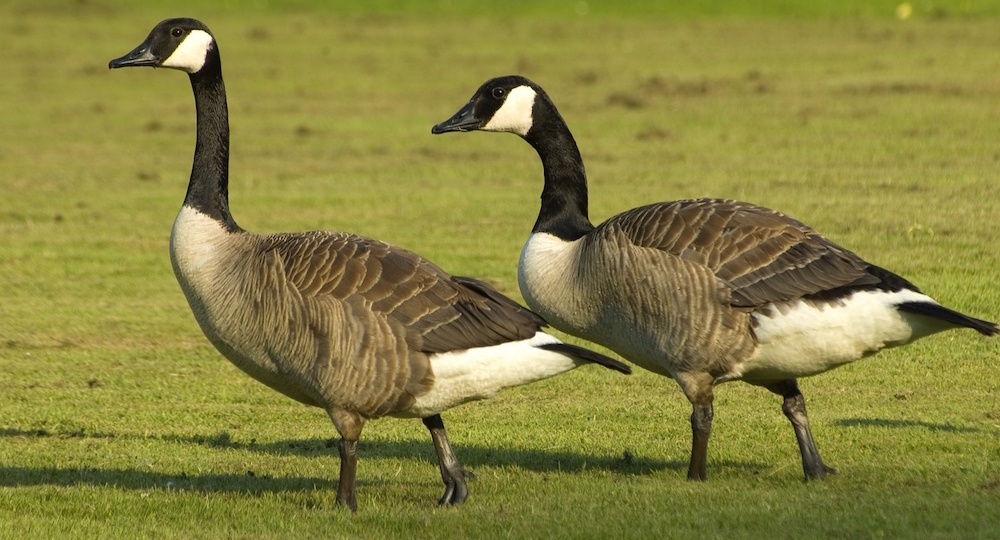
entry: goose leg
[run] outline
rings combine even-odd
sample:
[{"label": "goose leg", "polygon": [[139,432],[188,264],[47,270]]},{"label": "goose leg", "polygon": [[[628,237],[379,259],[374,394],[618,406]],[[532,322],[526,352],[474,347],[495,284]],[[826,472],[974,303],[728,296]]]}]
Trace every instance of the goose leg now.
[{"label": "goose leg", "polygon": [[341,438],[338,445],[340,457],[340,474],[337,498],[337,505],[346,506],[353,512],[357,512],[356,492],[357,450],[358,441]]},{"label": "goose leg", "polygon": [[694,404],[691,417],[692,437],[692,448],[687,480],[698,481],[707,481],[707,448],[710,435],[713,416],[713,406],[710,402],[706,404]]},{"label": "goose leg", "polygon": [[693,411],[691,416],[692,440],[692,447],[688,473],[688,480],[697,481],[707,481],[707,451],[714,413],[713,408],[714,397],[712,376],[707,373],[699,373],[681,372],[674,375],[676,380],[693,406]]},{"label": "goose leg", "polygon": [[783,397],[782,411],[791,423],[794,429],[802,458],[802,463],[806,481],[814,479],[823,479],[828,474],[837,474],[837,470],[824,464],[814,441],[809,425],[804,398],[799,389],[795,379],[790,379],[766,386],[769,390]]},{"label": "goose leg", "polygon": [[340,457],[340,476],[336,504],[347,507],[353,512],[357,512],[356,491],[357,451],[359,437],[365,421],[358,415],[343,410],[335,409],[327,412],[341,436],[338,446]]},{"label": "goose leg", "polygon": [[468,491],[465,477],[472,477],[472,473],[466,472],[457,459],[449,442],[442,418],[438,414],[422,419],[423,423],[428,429],[432,438],[438,458],[440,472],[445,488],[444,494],[439,501],[439,505],[455,505],[463,503],[467,499]]}]

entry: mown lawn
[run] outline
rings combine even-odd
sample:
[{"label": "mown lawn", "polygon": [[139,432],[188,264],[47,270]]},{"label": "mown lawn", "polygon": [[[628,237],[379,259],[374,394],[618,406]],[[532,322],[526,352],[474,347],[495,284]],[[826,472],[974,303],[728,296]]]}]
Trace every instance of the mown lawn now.
[{"label": "mown lawn", "polygon": [[443,414],[459,459],[476,474],[469,501],[460,508],[436,508],[441,488],[432,445],[420,422],[388,419],[369,423],[361,437],[357,515],[335,507],[338,466],[334,429],[322,411],[306,408],[252,381],[223,359],[202,336],[169,269],[168,235],[186,186],[194,140],[194,106],[186,76],[173,70],[107,70],[107,61],[132,50],[163,17],[189,14],[207,22],[220,41],[232,122],[231,202],[240,226],[259,231],[342,229],[373,236],[419,252],[454,273],[484,277],[517,299],[516,259],[536,215],[542,172],[532,148],[510,134],[429,135],[430,126],[452,115],[489,76],[521,72],[546,88],[571,126],[588,166],[593,221],[646,202],[701,196],[742,198],[789,213],[873,262],[906,276],[946,305],[992,321],[1000,318],[1000,8],[990,2],[914,3],[911,18],[895,18],[896,2],[718,3],[703,9],[696,3],[515,2],[483,7],[469,1],[391,3],[234,2],[206,7],[182,0],[141,8],[119,0],[14,2],[0,8],[0,361],[0,537],[665,538],[993,538],[1000,529],[1000,343],[969,332],[945,333],[802,382],[819,448],[841,475],[804,485],[794,436],[775,397],[739,382],[718,388],[707,484],[686,483],[690,407],[673,382],[638,370],[631,378],[590,367]]}]

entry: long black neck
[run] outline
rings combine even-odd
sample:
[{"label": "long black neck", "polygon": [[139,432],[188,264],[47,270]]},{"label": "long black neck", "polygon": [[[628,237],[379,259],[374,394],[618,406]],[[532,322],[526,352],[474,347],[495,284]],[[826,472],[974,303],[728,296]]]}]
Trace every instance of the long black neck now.
[{"label": "long black neck", "polygon": [[212,217],[221,223],[230,231],[240,230],[230,214],[228,196],[229,134],[228,110],[219,54],[216,47],[208,53],[204,67],[196,73],[189,74],[195,99],[197,115],[197,139],[190,179],[184,204]]},{"label": "long black neck", "polygon": [[568,127],[552,103],[545,95],[540,93],[533,109],[533,125],[525,138],[536,150],[542,162],[544,175],[544,185],[541,197],[541,207],[532,232],[552,234],[564,240],[571,241],[578,239],[594,229],[588,217],[588,194],[585,168],[577,145]]}]

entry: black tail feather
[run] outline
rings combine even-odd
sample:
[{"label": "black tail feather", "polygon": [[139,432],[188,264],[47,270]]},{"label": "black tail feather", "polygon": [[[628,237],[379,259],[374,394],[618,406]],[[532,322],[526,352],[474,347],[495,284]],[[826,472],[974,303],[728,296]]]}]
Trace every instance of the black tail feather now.
[{"label": "black tail feather", "polygon": [[613,359],[609,357],[585,348],[559,342],[540,345],[539,348],[546,350],[570,355],[587,361],[592,362],[628,375],[632,371],[629,366]]},{"label": "black tail feather", "polygon": [[969,328],[973,329],[984,335],[989,336],[997,334],[1000,330],[996,324],[991,322],[967,316],[961,313],[937,304],[926,302],[905,302],[897,305],[898,310],[939,319],[957,326]]}]

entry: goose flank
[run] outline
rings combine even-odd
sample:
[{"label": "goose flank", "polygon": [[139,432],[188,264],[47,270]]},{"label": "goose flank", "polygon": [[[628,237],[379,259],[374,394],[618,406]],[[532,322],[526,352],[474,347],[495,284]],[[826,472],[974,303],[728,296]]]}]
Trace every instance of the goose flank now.
[{"label": "goose flank", "polygon": [[338,446],[341,462],[337,502],[356,511],[355,487],[358,437],[367,420],[385,416],[422,418],[436,449],[445,492],[439,504],[460,504],[467,498],[466,474],[450,446],[439,412],[469,401],[488,398],[500,390],[553,376],[586,363],[597,363],[628,374],[629,367],[602,355],[564,343],[541,331],[545,321],[479,280],[451,276],[415,253],[355,234],[326,231],[258,235],[240,228],[231,216],[228,200],[229,133],[228,112],[218,44],[209,29],[196,19],[163,20],[135,50],[109,63],[110,68],[144,66],[173,68],[189,73],[197,111],[196,147],[187,193],[170,235],[170,256],[175,275],[204,334],[225,357],[253,378],[300,402],[325,409],[342,438]]},{"label": "goose flank", "polygon": [[432,133],[481,130],[517,133],[536,150],[543,164],[544,183],[539,214],[521,254],[518,269],[519,287],[528,305],[558,329],[608,347],[639,366],[674,379],[692,404],[692,447],[688,479],[707,479],[707,448],[713,416],[713,388],[722,381],[741,380],[767,389],[783,397],[782,409],[794,428],[807,481],[837,472],[823,463],[810,431],[804,400],[796,381],[943,330],[966,327],[988,336],[998,333],[997,325],[944,307],[902,277],[867,262],[798,221],[772,210],[733,200],[699,199],[657,203],[622,212],[596,227],[589,221],[586,176],[582,157],[568,127],[544,89],[522,76],[506,76],[487,81],[453,117],[433,127]]}]

